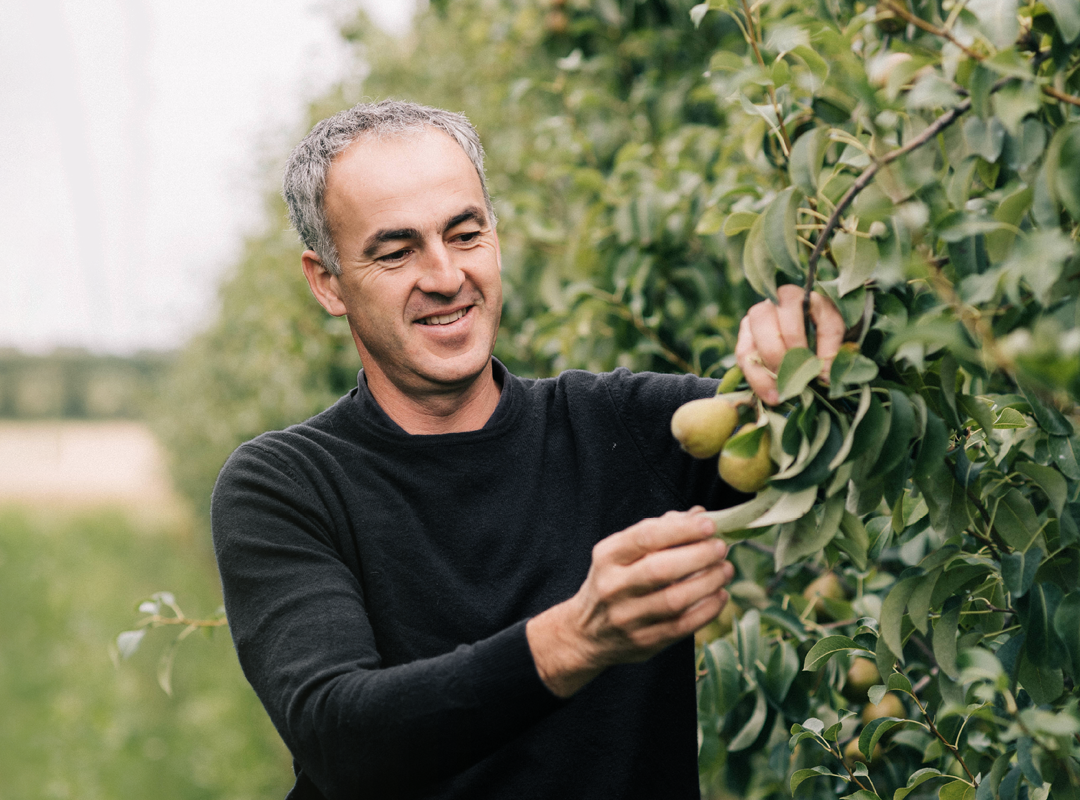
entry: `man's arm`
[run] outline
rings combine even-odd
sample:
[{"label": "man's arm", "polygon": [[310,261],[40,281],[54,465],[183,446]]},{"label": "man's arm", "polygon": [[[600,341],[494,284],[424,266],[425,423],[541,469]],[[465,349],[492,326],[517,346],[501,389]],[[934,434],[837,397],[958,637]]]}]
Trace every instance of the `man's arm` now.
[{"label": "man's arm", "polygon": [[643,661],[716,618],[728,598],[723,586],[733,577],[733,566],[725,560],[727,545],[714,537],[715,525],[700,513],[701,507],[685,512],[672,511],[659,518],[642,521],[599,542],[593,550],[591,567],[582,588],[571,598],[532,618],[525,628],[540,678],[556,696],[569,697],[611,665]]}]

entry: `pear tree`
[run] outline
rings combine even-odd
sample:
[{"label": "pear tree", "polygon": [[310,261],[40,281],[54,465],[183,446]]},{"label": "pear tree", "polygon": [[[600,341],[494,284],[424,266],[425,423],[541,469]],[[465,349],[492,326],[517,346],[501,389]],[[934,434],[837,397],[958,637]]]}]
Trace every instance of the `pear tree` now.
[{"label": "pear tree", "polygon": [[[717,49],[708,68],[709,84],[741,148],[742,166],[699,219],[698,234],[719,242],[759,296],[772,298],[785,283],[830,298],[846,319],[847,341],[827,372],[811,347],[789,351],[776,375],[782,403],[773,408],[751,400],[738,406],[747,432],[768,442],[769,476],[746,502],[713,515],[739,569],[730,593],[742,613],[727,634],[699,644],[699,758],[704,788],[713,796],[856,798],[1080,798],[1080,268],[1080,5],[1073,0],[884,0],[878,3],[709,0],[689,12],[697,24],[720,15],[740,27],[742,47]],[[741,398],[737,372],[720,388]],[[830,590],[804,591],[826,579]]]}]

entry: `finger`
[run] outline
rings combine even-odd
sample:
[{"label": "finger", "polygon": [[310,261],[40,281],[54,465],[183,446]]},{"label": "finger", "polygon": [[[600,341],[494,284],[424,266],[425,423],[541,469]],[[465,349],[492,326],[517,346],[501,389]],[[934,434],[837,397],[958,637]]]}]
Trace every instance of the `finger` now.
[{"label": "finger", "polygon": [[716,594],[723,589],[725,573],[722,565],[716,565],[702,570],[683,580],[669,585],[641,597],[627,598],[622,604],[620,610],[612,609],[612,616],[624,617],[623,624],[629,627],[640,627],[675,618],[685,613],[689,608],[708,596]]},{"label": "finger", "polygon": [[612,609],[611,619],[636,645],[646,648],[668,643],[691,632],[719,614],[726,592],[719,584],[718,569],[700,574],[689,580],[644,597],[627,600],[617,609]]},{"label": "finger", "polygon": [[779,401],[779,395],[777,391],[775,375],[768,371],[756,349],[748,316],[744,316],[740,324],[740,331],[736,346],[736,359],[742,371],[747,382],[754,393],[765,402],[771,405],[776,405]]},{"label": "finger", "polygon": [[631,564],[648,554],[712,537],[715,532],[715,525],[709,518],[697,513],[671,511],[660,517],[643,520],[620,532],[613,534],[600,542],[594,549],[594,561],[608,561],[623,565]]},{"label": "finger", "polygon": [[646,594],[676,582],[684,580],[703,570],[723,566],[727,550],[726,544],[717,538],[655,552],[640,559],[625,569],[623,577],[627,592],[636,595]]},{"label": "finger", "polygon": [[787,348],[783,338],[777,311],[777,306],[771,302],[765,301],[754,305],[748,311],[746,317],[749,321],[750,329],[756,350],[763,362],[765,367],[775,374]]},{"label": "finger", "polygon": [[827,378],[833,361],[843,341],[846,330],[844,320],[836,306],[826,298],[815,293],[811,295],[810,313],[817,330],[817,356],[823,363],[822,377]]},{"label": "finger", "polygon": [[785,285],[778,289],[779,304],[777,314],[780,329],[786,351],[796,347],[808,347],[803,311],[804,291],[797,286]]}]

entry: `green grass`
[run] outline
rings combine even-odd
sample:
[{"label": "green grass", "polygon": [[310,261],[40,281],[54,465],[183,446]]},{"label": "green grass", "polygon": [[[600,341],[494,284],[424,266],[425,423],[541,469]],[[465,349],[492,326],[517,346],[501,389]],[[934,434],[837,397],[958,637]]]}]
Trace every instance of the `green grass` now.
[{"label": "green grass", "polygon": [[16,509],[0,509],[0,800],[152,798],[156,800],[283,798],[292,783],[288,755],[239,669],[226,628],[189,637],[178,649],[172,675],[173,697],[167,696],[157,684],[157,660],[178,630],[166,628],[149,631],[138,652],[115,667],[108,654],[111,641],[138,620],[137,603],[158,589],[172,591],[188,616],[211,616],[221,600],[209,547],[189,534],[140,526],[118,511],[46,516]]}]

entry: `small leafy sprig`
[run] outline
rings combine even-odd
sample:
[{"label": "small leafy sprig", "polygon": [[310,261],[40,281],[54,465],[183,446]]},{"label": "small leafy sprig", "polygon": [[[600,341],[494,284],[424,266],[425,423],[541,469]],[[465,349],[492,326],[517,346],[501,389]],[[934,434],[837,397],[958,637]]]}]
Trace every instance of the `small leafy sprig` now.
[{"label": "small leafy sprig", "polygon": [[188,617],[179,606],[173,593],[165,591],[155,593],[138,605],[138,612],[144,615],[131,630],[120,632],[109,651],[115,665],[131,657],[140,647],[148,631],[156,628],[181,626],[181,630],[169,644],[159,659],[157,670],[157,681],[167,695],[172,695],[172,673],[175,656],[180,644],[193,633],[200,630],[210,632],[215,628],[227,626],[224,607],[219,607],[211,618],[201,619]]}]

